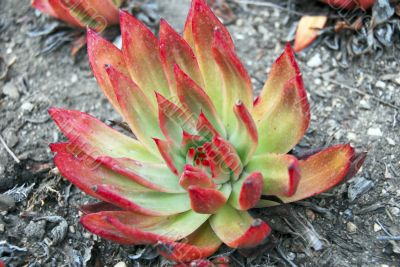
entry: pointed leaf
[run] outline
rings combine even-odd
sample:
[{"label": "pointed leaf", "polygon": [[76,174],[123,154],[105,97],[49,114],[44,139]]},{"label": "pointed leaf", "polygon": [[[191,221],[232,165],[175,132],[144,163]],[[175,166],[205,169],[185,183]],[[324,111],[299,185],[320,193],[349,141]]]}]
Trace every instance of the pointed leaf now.
[{"label": "pointed leaf", "polygon": [[148,147],[150,151],[156,151],[156,148],[152,138],[159,138],[163,135],[158,124],[158,120],[156,111],[150,100],[146,96],[140,88],[128,77],[118,71],[111,65],[105,67],[108,74],[120,107],[123,116],[139,141]]},{"label": "pointed leaf", "polygon": [[304,135],[308,127],[310,119],[310,111],[306,93],[301,76],[297,76],[286,83],[281,97],[264,117],[258,121],[257,126],[259,134],[259,144],[257,148],[256,154],[262,154],[267,152],[274,153],[286,153],[292,149],[300,140]]},{"label": "pointed leaf", "polygon": [[197,259],[206,258],[210,256],[216,252],[222,243],[218,237],[214,233],[208,222],[206,222],[199,228],[195,232],[188,236],[180,242],[163,242],[158,246],[158,250],[161,255],[171,260],[182,262],[186,262],[191,261]]},{"label": "pointed leaf", "polygon": [[59,19],[64,21],[73,26],[80,27],[85,27],[85,25],[72,15],[70,11],[62,2],[64,0],[48,0],[49,3],[53,10],[56,15],[55,17],[59,18]]},{"label": "pointed leaf", "polygon": [[208,140],[212,140],[213,137],[221,135],[219,133],[207,118],[203,112],[200,112],[200,114],[196,125],[196,129],[199,135]]},{"label": "pointed leaf", "polygon": [[243,102],[246,107],[252,107],[253,97],[253,92],[251,80],[246,70],[230,45],[224,38],[222,31],[217,29],[214,34],[214,39],[212,45],[212,50],[213,56],[218,65],[222,78],[223,109],[222,118],[229,134],[232,134],[235,129],[235,122],[236,122],[234,113],[232,112],[232,108],[238,100],[239,101]]},{"label": "pointed leaf", "polygon": [[309,16],[305,15],[307,16],[302,16],[299,22],[297,29],[294,46],[294,52],[298,52],[309,46],[318,36],[318,31],[324,27],[327,21],[327,16]]},{"label": "pointed leaf", "polygon": [[169,168],[175,175],[179,176],[183,169],[184,163],[185,165],[185,160],[184,156],[180,154],[181,152],[172,142],[166,141],[159,139],[154,139],[154,140],[159,151],[165,162]]},{"label": "pointed leaf", "polygon": [[[106,184],[120,186],[132,191],[139,192],[150,192],[150,189],[138,184],[124,176],[112,171],[105,167],[88,155],[80,151],[76,153],[63,152],[58,152],[54,158],[55,164],[62,175],[81,190],[90,195],[103,201],[107,201],[107,199],[102,197],[96,193],[93,189],[97,184]],[[66,148],[69,145],[73,147],[73,144],[66,144],[63,151],[74,150]],[[75,147],[75,152],[78,150]]]},{"label": "pointed leaf", "polygon": [[178,194],[155,192],[136,192],[127,188],[111,185],[102,184],[95,187],[94,191],[104,199],[125,209],[147,215],[158,216],[166,216],[176,214],[190,210],[190,204],[188,195],[186,193]]},{"label": "pointed leaf", "polygon": [[155,244],[159,242],[172,241],[180,240],[188,236],[194,232],[208,219],[210,215],[204,214],[199,214],[192,211],[187,211],[187,212],[171,216],[161,217],[148,216],[134,213],[128,214],[121,212],[103,212],[107,217],[108,221],[127,236],[136,238],[138,244]]},{"label": "pointed leaf", "polygon": [[114,213],[118,213],[122,218],[122,216],[126,217],[134,215],[133,213],[124,211],[113,211],[115,212],[107,211],[102,212],[89,214],[84,216],[80,219],[80,223],[87,229],[91,232],[104,238],[120,244],[131,245],[138,244],[138,240],[133,236],[128,236],[119,230],[107,221],[107,215]]},{"label": "pointed leaf", "polygon": [[[212,100],[219,114],[222,115],[223,101],[224,103],[221,79],[220,75],[216,75],[219,70],[217,64],[214,59],[212,53],[212,44],[215,30],[220,29],[230,49],[234,50],[234,46],[231,37],[223,24],[218,19],[204,1],[197,0],[199,1],[193,1],[190,13],[191,19],[191,23],[188,23],[187,28],[191,24],[192,28],[191,31],[193,39],[195,53],[204,79],[205,85],[204,89]],[[185,31],[185,37],[189,35],[189,31]]]},{"label": "pointed leaf", "polygon": [[254,120],[258,123],[273,107],[279,100],[282,96],[285,84],[294,77],[300,75],[300,70],[298,66],[292,49],[289,44],[287,44],[285,50],[281,55],[275,62],[272,67],[267,80],[259,96],[255,102],[253,107],[252,113]]},{"label": "pointed leaf", "polygon": [[99,157],[96,160],[101,163],[105,166],[114,171],[134,181],[139,184],[151,189],[162,192],[173,193],[181,193],[186,192],[180,186],[178,178],[170,170],[165,164],[161,164],[147,163],[133,160],[126,158]]},{"label": "pointed leaf", "polygon": [[217,213],[220,208],[225,204],[231,192],[231,188],[230,184],[224,184],[221,189],[221,191],[211,188],[204,188],[196,185],[192,185],[188,187],[188,191],[191,204],[192,210],[198,213],[207,214],[212,214]]},{"label": "pointed leaf", "polygon": [[93,203],[91,204],[87,204],[79,206],[79,209],[84,215],[94,213],[105,211],[119,211],[123,210],[119,207],[107,202],[102,201],[100,202]]},{"label": "pointed leaf", "polygon": [[250,172],[259,171],[262,175],[264,179],[264,185],[262,191],[263,195],[276,195],[280,198],[283,196],[291,196],[295,193],[299,183],[300,177],[300,173],[298,160],[294,156],[288,155],[272,154],[266,153],[268,154],[260,155],[256,156],[251,159],[246,167],[246,171]]},{"label": "pointed leaf", "polygon": [[107,25],[107,21],[105,20],[103,16],[97,16],[98,12],[92,7],[88,1],[74,0],[59,0],[60,5],[64,8],[67,9],[69,14],[77,20],[81,24],[85,27],[89,27],[99,32],[105,29]]},{"label": "pointed leaf", "polygon": [[229,140],[232,143],[241,159],[242,163],[245,165],[249,160],[252,156],[256,150],[258,143],[258,134],[256,125],[251,115],[245,105],[240,101],[235,104],[234,109],[234,113],[236,116],[236,128],[234,132],[230,135]]},{"label": "pointed leaf", "polygon": [[159,33],[160,43],[160,55],[162,64],[171,89],[173,94],[171,95],[176,95],[176,83],[174,71],[174,65],[176,64],[194,81],[200,86],[203,87],[203,79],[195,56],[190,46],[163,18],[160,22],[160,29]]},{"label": "pointed leaf", "polygon": [[164,74],[159,54],[159,47],[158,40],[150,30],[137,19],[128,13],[121,10],[120,15],[121,30],[122,40],[122,49],[126,64],[132,79],[143,91],[144,93],[152,102],[155,105],[154,91],[159,92],[166,96],[170,95],[168,83]]},{"label": "pointed leaf", "polygon": [[212,228],[218,237],[228,246],[234,248],[250,248],[258,245],[271,233],[271,229],[265,222],[260,219],[254,219],[246,212],[236,210],[228,204],[220,209],[217,214],[212,216],[209,221]]},{"label": "pointed leaf", "polygon": [[123,57],[122,52],[118,49],[111,43],[100,37],[94,30],[88,29],[87,32],[87,42],[88,58],[94,75],[100,87],[105,95],[113,106],[115,110],[121,113],[119,104],[112,85],[106,72],[105,65],[111,65],[120,72],[125,75],[129,75],[126,69],[126,66]]},{"label": "pointed leaf", "polygon": [[94,10],[94,14],[91,14],[94,19],[98,21],[103,25],[107,27],[114,24],[119,24],[119,13],[118,9],[119,5],[117,5],[111,0],[87,0],[89,8]]},{"label": "pointed leaf", "polygon": [[304,160],[299,160],[299,166],[301,177],[296,193],[290,197],[286,197],[280,198],[286,203],[295,201],[310,197],[318,194],[327,191],[341,182],[346,176],[351,166],[354,154],[355,156],[354,149],[349,145],[337,145],[328,148],[317,153]]},{"label": "pointed leaf", "polygon": [[161,130],[168,141],[173,142],[177,145],[181,143],[182,139],[182,130],[195,134],[195,122],[193,118],[189,114],[185,113],[182,109],[172,102],[160,94],[156,93],[156,97],[158,106],[158,115],[159,125]]},{"label": "pointed leaf", "polygon": [[247,210],[253,208],[257,203],[260,199],[262,192],[264,184],[263,175],[259,172],[254,172],[249,175],[243,173],[243,175],[233,186],[232,193],[229,199],[229,203],[235,208],[241,210]]},{"label": "pointed leaf", "polygon": [[203,112],[204,114],[211,123],[220,133],[224,135],[224,129],[214,106],[210,98],[203,89],[198,86],[195,82],[180,69],[178,65],[175,65],[175,75],[177,83],[177,91],[178,97],[184,108],[190,115],[196,118]]},{"label": "pointed leaf", "polygon": [[73,110],[67,110],[55,108],[50,108],[48,111],[50,115],[60,129],[70,141],[72,143],[84,152],[94,158],[99,156],[124,157],[135,159],[146,162],[160,162],[161,160],[149,152],[142,144],[135,140],[118,132],[102,122],[88,114]]}]

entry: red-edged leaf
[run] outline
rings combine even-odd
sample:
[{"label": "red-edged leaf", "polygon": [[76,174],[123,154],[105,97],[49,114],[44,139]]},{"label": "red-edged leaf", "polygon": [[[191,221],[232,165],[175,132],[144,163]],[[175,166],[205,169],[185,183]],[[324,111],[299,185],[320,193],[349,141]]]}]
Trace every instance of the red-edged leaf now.
[{"label": "red-edged leaf", "polygon": [[[220,75],[216,75],[219,71],[217,64],[214,59],[212,53],[212,44],[215,30],[219,29],[227,43],[227,46],[232,50],[234,50],[234,46],[228,31],[225,27],[218,19],[204,1],[193,1],[190,13],[189,15],[191,23],[187,23],[187,29],[191,24],[192,28],[191,30],[195,53],[204,79],[205,85],[204,89],[212,100],[219,114],[222,115],[223,103],[224,103],[221,79]],[[189,31],[185,29],[185,37],[189,35]]]},{"label": "red-edged leaf", "polygon": [[113,0],[90,0],[86,1],[88,2],[89,9],[93,9],[94,13],[90,15],[96,20],[101,22],[99,23],[107,27],[107,26],[120,23],[119,22],[119,13],[118,9],[119,5],[118,3],[114,3]]},{"label": "red-edged leaf", "polygon": [[205,114],[202,112],[201,111],[196,125],[196,129],[199,135],[208,140],[211,140],[214,136],[218,136],[220,135],[219,133],[207,118]]},{"label": "red-edged leaf", "polygon": [[124,187],[111,185],[99,184],[92,190],[108,202],[110,202],[127,210],[153,216],[166,216],[181,213],[190,210],[189,196],[185,193],[177,194],[158,192],[141,192],[139,193]]},{"label": "red-edged leaf", "polygon": [[240,160],[240,158],[237,154],[235,149],[231,143],[219,136],[215,136],[212,141],[210,148],[206,147],[207,155],[210,161],[224,168],[226,167],[234,173],[235,177],[239,176],[243,169],[243,165]]},{"label": "red-edged leaf", "polygon": [[122,211],[107,212],[102,212],[90,214],[83,216],[80,220],[81,224],[87,229],[91,232],[104,238],[111,240],[120,244],[131,245],[138,244],[138,240],[133,236],[128,236],[123,233],[112,225],[112,224],[107,221],[107,215],[112,214],[118,213],[122,217],[133,217],[134,213]]},{"label": "red-edged leaf", "polygon": [[168,83],[165,77],[159,54],[159,44],[157,39],[151,31],[137,19],[128,13],[121,10],[120,15],[121,31],[123,44],[122,49],[126,64],[132,79],[143,91],[146,96],[155,104],[154,91],[160,92],[165,96],[169,96],[170,94]]},{"label": "red-edged leaf", "polygon": [[285,51],[281,55],[275,62],[272,67],[267,80],[257,100],[254,104],[254,109],[253,107],[252,113],[254,120],[258,123],[273,107],[282,95],[283,90],[286,83],[294,77],[300,75],[300,70],[298,66],[292,49],[289,43],[286,46]]},{"label": "red-edged leaf", "polygon": [[296,76],[296,77],[288,81],[285,85],[280,97],[275,104],[264,117],[257,122],[257,126],[259,134],[259,143],[257,149],[256,154],[273,153],[286,153],[292,149],[300,140],[304,135],[308,127],[310,119],[310,111],[306,93],[301,76]]},{"label": "red-edged leaf", "polygon": [[160,94],[156,93],[156,97],[158,106],[158,115],[159,125],[162,132],[169,142],[173,142],[178,145],[182,142],[182,131],[186,131],[191,133],[195,133],[195,123],[194,119],[185,112],[179,107],[175,104]]},{"label": "red-edged leaf", "polygon": [[103,30],[107,27],[108,22],[106,21],[104,16],[99,16],[97,11],[92,7],[88,0],[87,1],[75,0],[60,0],[60,4],[63,8],[67,9],[70,15],[80,22],[83,26],[92,28],[99,32]]},{"label": "red-edged leaf", "polygon": [[59,18],[59,19],[64,21],[73,26],[80,27],[85,27],[85,25],[76,18],[72,16],[70,11],[67,6],[64,5],[62,1],[64,0],[48,0],[49,3],[53,10],[56,15],[55,17]]},{"label": "red-edged leaf", "polygon": [[214,214],[209,221],[212,228],[218,237],[228,246],[234,248],[250,248],[258,245],[271,233],[271,229],[265,222],[260,219],[254,219],[246,212],[236,210],[228,204],[220,209],[217,214]]},{"label": "red-edged leaf", "polygon": [[244,166],[252,156],[256,150],[258,143],[258,133],[256,125],[250,113],[244,104],[240,101],[235,104],[234,109],[234,113],[236,116],[236,128],[234,132],[230,135],[229,140],[232,143],[241,159]]},{"label": "red-edged leaf", "polygon": [[152,138],[158,138],[162,137],[162,133],[159,127],[158,122],[157,113],[152,103],[138,86],[128,77],[118,71],[111,65],[105,67],[115,92],[123,116],[139,141],[144,144],[149,148],[149,152],[155,150],[155,146]]},{"label": "red-edged leaf", "polygon": [[176,83],[174,71],[174,66],[175,64],[179,65],[182,70],[187,73],[190,78],[203,88],[203,79],[195,56],[190,46],[165,20],[160,20],[160,29],[159,33],[160,43],[160,55],[164,70],[170,86],[170,89],[173,90],[173,95],[176,95]]},{"label": "red-edged leaf", "polygon": [[208,175],[207,173],[199,168],[186,164],[183,172],[179,181],[181,186],[186,189],[190,186],[194,186],[193,185],[205,188],[215,188],[216,186],[215,184]]},{"label": "red-edged leaf", "polygon": [[154,139],[154,140],[159,151],[165,162],[170,169],[175,175],[179,176],[183,169],[184,163],[185,165],[185,160],[184,156],[180,154],[181,152],[178,147],[171,142],[162,140],[160,139]]},{"label": "red-edged leaf", "polygon": [[48,111],[50,115],[60,129],[70,141],[70,142],[87,154],[94,158],[99,156],[124,157],[135,159],[146,162],[160,162],[161,160],[149,152],[142,144],[135,140],[118,132],[102,122],[88,114],[79,111],[54,108],[50,108]]},{"label": "red-edged leaf", "polygon": [[186,111],[190,112],[190,115],[196,118],[203,112],[204,114],[214,127],[222,134],[224,134],[224,129],[214,106],[210,98],[203,89],[198,86],[187,74],[182,71],[178,65],[175,65],[175,75],[177,83],[177,91],[178,97],[183,106]]},{"label": "red-edged leaf", "polygon": [[79,209],[84,215],[94,213],[105,211],[119,211],[123,210],[119,207],[107,202],[105,202],[101,201],[103,202],[98,202],[91,204],[87,204],[79,206]]},{"label": "red-edged leaf", "polygon": [[197,230],[209,217],[209,215],[196,213],[191,211],[190,211],[176,215],[163,217],[155,216],[148,216],[135,213],[111,212],[102,212],[102,214],[106,215],[108,221],[119,230],[127,236],[136,238],[138,244],[155,244],[161,241],[173,241],[180,240],[188,236]]},{"label": "red-edged leaf", "polygon": [[229,184],[225,184],[220,191],[216,189],[210,188],[204,188],[196,185],[192,185],[188,187],[188,191],[191,204],[192,210],[198,213],[207,214],[213,214],[217,212],[226,202],[229,195],[231,191],[231,188]]},{"label": "red-edged leaf", "polygon": [[54,17],[57,17],[57,15],[55,11],[53,9],[49,2],[49,0],[32,0],[31,3],[32,6],[37,9],[41,11],[42,12]]},{"label": "red-edged leaf", "polygon": [[88,29],[87,32],[87,42],[88,58],[94,75],[100,87],[105,95],[116,110],[121,113],[119,104],[112,85],[110,81],[107,73],[105,69],[105,65],[111,65],[120,72],[125,75],[129,75],[126,69],[126,66],[123,57],[122,52],[118,49],[111,43],[107,41],[98,35],[94,30]]},{"label": "red-edged leaf", "polygon": [[246,167],[246,171],[251,172],[260,171],[264,179],[263,195],[276,195],[280,197],[283,196],[293,196],[298,188],[299,181],[301,177],[299,167],[299,162],[294,156],[288,155],[273,154],[267,153],[267,154],[256,156],[251,159]]},{"label": "red-edged leaf", "polygon": [[[101,200],[106,201],[108,200],[100,196],[92,189],[99,184],[109,184],[123,187],[132,191],[141,192],[149,192],[151,190],[138,184],[124,176],[117,173],[105,167],[88,155],[76,149],[74,152],[59,152],[55,155],[54,160],[55,164],[62,175],[81,190],[90,195]],[[67,145],[66,143],[62,151],[68,151]]]},{"label": "red-edged leaf", "polygon": [[323,192],[327,191],[341,182],[346,176],[351,166],[354,155],[355,155],[354,150],[350,145],[337,145],[328,148],[317,153],[304,160],[299,160],[299,166],[301,177],[296,193],[290,197],[284,197],[280,199],[285,202],[292,202],[313,196]]},{"label": "red-edged leaf", "polygon": [[230,45],[224,38],[222,31],[217,29],[214,34],[214,39],[212,45],[212,50],[213,56],[218,65],[222,77],[223,97],[223,110],[222,117],[228,133],[231,134],[235,131],[235,122],[236,122],[234,113],[232,112],[232,108],[237,101],[242,101],[246,107],[252,107],[253,97],[253,92],[251,80],[246,70]]},{"label": "red-edged leaf", "polygon": [[230,204],[237,209],[242,210],[247,210],[253,208],[257,203],[260,199],[262,192],[264,184],[263,175],[259,172],[254,172],[249,175],[245,175],[236,182],[233,186],[232,193],[229,199]]},{"label": "red-edged leaf", "polygon": [[133,160],[126,158],[99,157],[96,160],[101,163],[108,168],[134,181],[139,184],[156,191],[162,192],[173,193],[180,193],[185,192],[181,187],[177,178],[170,170],[165,164],[158,164],[146,163]]},{"label": "red-edged leaf", "polygon": [[318,36],[318,31],[322,29],[325,25],[327,21],[328,17],[326,16],[302,16],[299,22],[297,29],[294,46],[294,52],[298,52],[309,46]]},{"label": "red-edged leaf", "polygon": [[218,237],[214,233],[208,222],[206,222],[198,229],[193,233],[181,241],[179,242],[161,242],[158,247],[158,250],[161,255],[171,260],[182,262],[186,262],[198,259],[206,258],[210,256],[216,252],[222,243]]},{"label": "red-edged leaf", "polygon": [[[332,7],[337,7],[341,8],[350,9],[354,7],[356,3],[355,2],[354,0],[320,0],[320,1],[330,5]],[[359,0],[362,1],[364,0]]]}]

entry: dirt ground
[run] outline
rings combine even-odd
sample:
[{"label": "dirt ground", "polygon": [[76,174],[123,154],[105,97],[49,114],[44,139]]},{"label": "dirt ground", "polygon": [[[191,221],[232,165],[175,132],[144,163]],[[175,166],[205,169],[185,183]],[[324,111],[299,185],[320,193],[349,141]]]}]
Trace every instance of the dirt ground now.
[{"label": "dirt ground", "polygon": [[[219,253],[228,253],[234,266],[400,266],[400,241],[380,240],[381,236],[400,236],[400,73],[399,48],[388,48],[377,59],[375,54],[351,59],[348,69],[340,67],[336,60],[338,53],[319,43],[297,55],[312,106],[312,122],[306,137],[298,146],[298,150],[349,142],[360,151],[367,150],[368,156],[362,170],[351,180],[328,193],[294,204],[253,212],[270,223],[274,229],[274,238],[265,246],[245,256],[223,247]],[[4,145],[0,145],[0,193],[0,225],[0,259],[9,260],[9,266],[111,266],[123,262],[128,266],[168,266],[172,264],[155,256],[151,248],[118,246],[92,235],[80,226],[78,205],[93,201],[59,176],[55,170],[48,144],[64,139],[47,114],[47,108],[53,106],[76,109],[90,113],[104,121],[119,119],[100,91],[92,75],[85,53],[79,53],[75,59],[69,56],[69,46],[65,45],[50,54],[40,54],[46,38],[29,37],[28,33],[52,22],[51,18],[35,12],[29,5],[28,1],[0,0],[0,55],[5,61],[0,62],[0,74],[10,62],[7,77],[0,79],[0,134],[7,145],[19,159],[19,164],[7,152]],[[286,10],[256,6],[231,4],[237,19],[228,26],[236,44],[238,53],[252,77],[256,90],[260,90],[272,63],[282,51],[292,23]],[[165,18],[181,30],[190,1],[159,1],[154,13]]]}]

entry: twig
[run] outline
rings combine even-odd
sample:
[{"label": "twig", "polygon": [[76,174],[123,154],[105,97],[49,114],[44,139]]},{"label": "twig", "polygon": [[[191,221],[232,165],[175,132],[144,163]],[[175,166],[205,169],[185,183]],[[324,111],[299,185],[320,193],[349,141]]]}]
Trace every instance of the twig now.
[{"label": "twig", "polygon": [[324,79],[329,82],[347,89],[355,92],[361,95],[370,97],[371,98],[384,105],[391,107],[395,109],[400,110],[400,107],[383,100],[373,95],[367,93],[363,91],[345,84],[332,79],[328,79]]},{"label": "twig", "polygon": [[16,163],[20,163],[20,160],[18,158],[11,150],[7,145],[5,141],[2,137],[1,135],[0,137],[0,141],[5,148],[6,150],[12,157]]},{"label": "twig", "polygon": [[377,240],[382,241],[392,240],[396,241],[400,241],[400,236],[379,236],[378,235]]},{"label": "twig", "polygon": [[294,263],[288,258],[287,257],[280,248],[278,245],[276,248],[275,248],[278,253],[284,260],[285,261],[292,267],[296,267],[298,266]]}]

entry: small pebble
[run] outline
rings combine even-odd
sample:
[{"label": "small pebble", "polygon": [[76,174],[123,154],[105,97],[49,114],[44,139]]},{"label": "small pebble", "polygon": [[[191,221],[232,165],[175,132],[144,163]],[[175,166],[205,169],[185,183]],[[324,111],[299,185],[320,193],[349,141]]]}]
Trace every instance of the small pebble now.
[{"label": "small pebble", "polygon": [[122,262],[118,262],[118,263],[113,266],[115,267],[127,267],[126,263],[121,261]]},{"label": "small pebble", "polygon": [[7,96],[12,99],[17,100],[19,99],[20,95],[20,94],[16,85],[12,82],[8,82],[8,83],[4,85],[3,90],[3,94]]},{"label": "small pebble", "polygon": [[308,60],[307,65],[308,67],[312,67],[313,68],[318,67],[322,65],[322,62],[321,55],[318,53],[316,54]]},{"label": "small pebble", "polygon": [[347,139],[351,141],[355,141],[357,138],[356,134],[351,132],[348,132],[347,135]]},{"label": "small pebble", "polygon": [[69,228],[69,232],[71,233],[75,233],[75,227],[72,225],[70,225]]},{"label": "small pebble", "polygon": [[308,209],[306,211],[307,218],[312,221],[314,221],[316,216],[314,212],[312,210]]},{"label": "small pebble", "polygon": [[0,233],[3,233],[5,230],[5,225],[4,224],[0,224]]},{"label": "small pebble", "polygon": [[391,138],[390,137],[386,137],[386,139],[389,145],[394,146],[396,145],[395,141]]},{"label": "small pebble", "polygon": [[346,228],[349,233],[353,233],[357,232],[357,227],[354,223],[350,222],[348,222],[346,226]]},{"label": "small pebble", "polygon": [[21,110],[25,112],[31,112],[33,110],[34,106],[32,103],[28,102],[24,102],[21,106]]},{"label": "small pebble", "polygon": [[384,89],[386,88],[386,83],[382,81],[377,81],[375,85],[377,88]]},{"label": "small pebble", "polygon": [[378,128],[369,128],[367,132],[368,135],[371,136],[381,137],[383,135],[381,130]]},{"label": "small pebble", "polygon": [[379,226],[376,222],[373,227],[374,231],[374,232],[378,232],[378,231],[382,230],[381,226]]},{"label": "small pebble", "polygon": [[392,207],[388,210],[390,210],[391,214],[397,217],[398,216],[400,216],[400,209],[397,207]]}]

